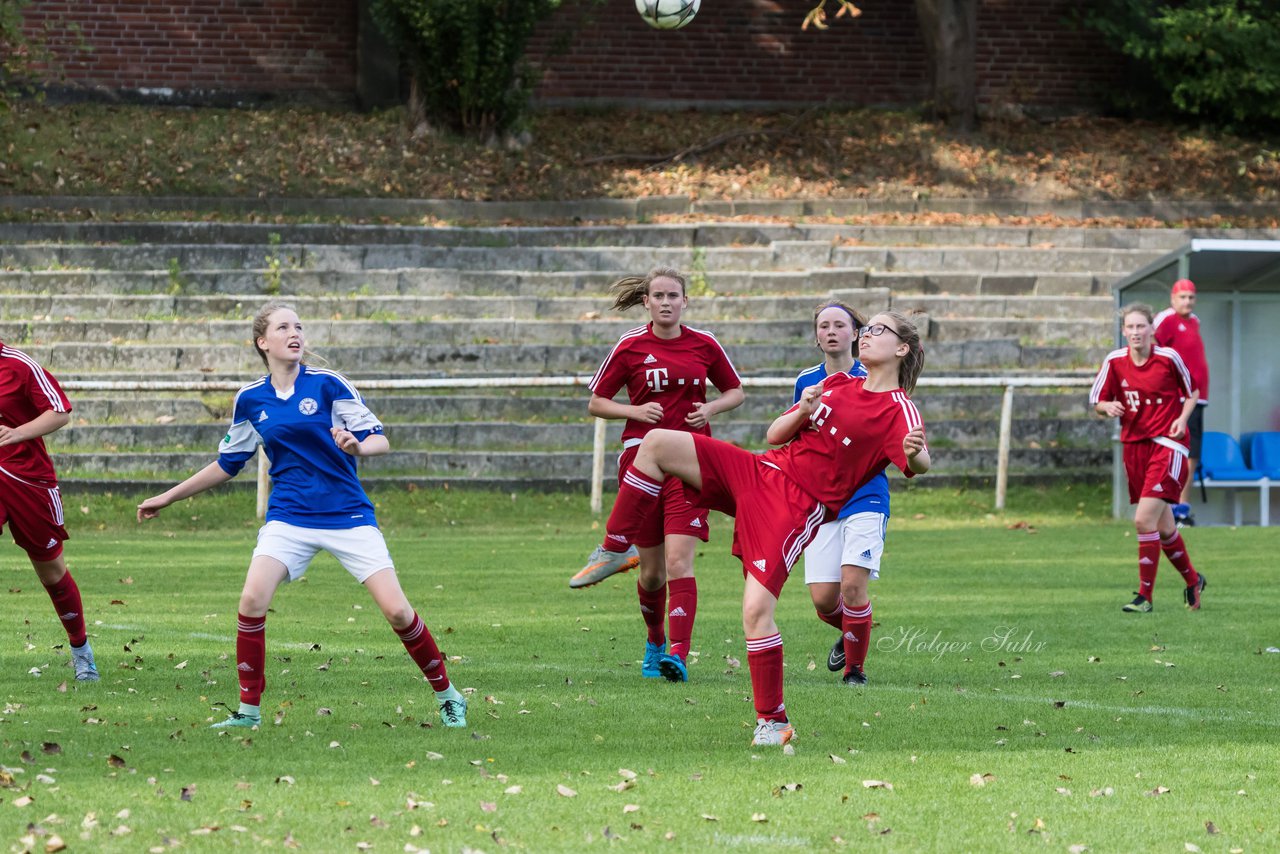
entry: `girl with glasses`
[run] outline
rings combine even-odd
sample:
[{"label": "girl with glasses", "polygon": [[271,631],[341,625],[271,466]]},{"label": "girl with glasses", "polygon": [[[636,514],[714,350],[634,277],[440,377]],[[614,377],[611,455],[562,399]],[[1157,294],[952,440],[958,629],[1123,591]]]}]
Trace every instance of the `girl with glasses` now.
[{"label": "girl with glasses", "polygon": [[896,335],[864,336],[858,353],[868,375],[857,379],[841,371],[804,390],[798,402],[773,422],[766,438],[779,447],[759,455],[703,435],[660,429],[647,433],[634,461],[624,475],[601,548],[620,554],[656,510],[664,479],[673,476],[684,482],[694,502],[736,517],[733,552],[742,560],[744,577],[743,622],[757,723],[752,745],[785,745],[795,734],[783,701],[783,643],[774,618],[778,598],[792,566],[822,523],[833,520],[852,494],[892,462],[909,477],[929,470],[930,460],[918,411],[908,397],[923,366],[923,352],[916,327],[900,314],[885,311],[871,319],[894,330]]}]

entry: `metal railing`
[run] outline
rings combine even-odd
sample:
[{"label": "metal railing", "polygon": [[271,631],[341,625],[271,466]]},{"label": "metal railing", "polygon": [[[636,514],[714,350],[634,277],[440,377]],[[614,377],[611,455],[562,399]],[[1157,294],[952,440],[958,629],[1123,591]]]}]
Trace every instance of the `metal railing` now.
[{"label": "metal railing", "polygon": [[[994,508],[1004,510],[1007,495],[1014,392],[1015,388],[1067,388],[1092,386],[1093,376],[1050,376],[1032,377],[995,376],[991,377],[921,377],[917,389],[948,388],[1003,388],[999,425]],[[555,377],[512,377],[369,380],[356,382],[359,388],[366,391],[405,391],[462,388],[482,388],[541,387],[558,388],[587,387],[591,376],[559,376]],[[70,380],[62,384],[67,391],[171,392],[203,392],[238,391],[245,383],[237,381],[114,381]],[[604,465],[606,450],[606,420],[596,418],[594,429],[590,502],[592,513],[602,512]],[[257,493],[258,516],[263,518],[270,489],[265,454],[258,453]],[[745,377],[742,384],[748,388],[794,388],[795,377]]]}]

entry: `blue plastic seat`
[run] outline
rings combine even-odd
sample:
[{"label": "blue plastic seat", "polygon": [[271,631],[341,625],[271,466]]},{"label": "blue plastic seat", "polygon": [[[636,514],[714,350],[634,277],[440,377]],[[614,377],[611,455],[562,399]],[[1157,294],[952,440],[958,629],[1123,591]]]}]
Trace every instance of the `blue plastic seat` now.
[{"label": "blue plastic seat", "polygon": [[1215,480],[1246,481],[1260,480],[1265,476],[1263,472],[1249,467],[1246,463],[1239,443],[1229,434],[1207,430],[1203,435],[1199,465],[1203,476]]},{"label": "blue plastic seat", "polygon": [[1249,458],[1250,468],[1273,480],[1280,480],[1280,432],[1257,432],[1248,437]]}]

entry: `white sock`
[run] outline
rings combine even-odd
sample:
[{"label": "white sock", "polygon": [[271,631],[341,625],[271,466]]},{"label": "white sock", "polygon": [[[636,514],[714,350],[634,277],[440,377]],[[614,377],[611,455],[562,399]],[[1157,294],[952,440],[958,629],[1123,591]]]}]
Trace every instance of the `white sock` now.
[{"label": "white sock", "polygon": [[260,706],[247,704],[242,702],[238,712],[239,714],[251,717],[260,717]]},{"label": "white sock", "polygon": [[439,701],[450,700],[456,700],[463,699],[461,694],[451,682],[450,685],[446,690],[433,692]]}]

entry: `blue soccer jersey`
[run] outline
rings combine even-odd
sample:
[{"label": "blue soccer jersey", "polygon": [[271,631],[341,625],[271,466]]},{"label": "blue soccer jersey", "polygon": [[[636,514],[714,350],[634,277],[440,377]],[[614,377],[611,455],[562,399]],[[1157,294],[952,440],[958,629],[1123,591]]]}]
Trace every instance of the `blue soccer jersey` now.
[{"label": "blue soccer jersey", "polygon": [[[843,519],[857,513],[868,512],[882,513],[887,519],[890,513],[888,478],[883,470],[854,493],[854,494],[838,513],[837,518]],[[793,396],[793,403],[798,402],[804,389],[822,382],[827,376],[825,362],[800,372],[796,381]],[[855,360],[848,373],[854,377],[867,377],[867,372],[860,362]]]},{"label": "blue soccer jersey", "polygon": [[377,524],[374,509],[358,478],[356,459],[337,447],[329,430],[340,426],[362,441],[369,435],[382,432],[382,425],[366,406],[354,386],[340,374],[302,364],[291,392],[286,397],[275,390],[267,376],[242,388],[236,395],[231,426],[220,445],[218,463],[231,476],[237,475],[260,444],[266,451],[273,483],[265,520],[278,521],[304,528],[345,529]]}]

